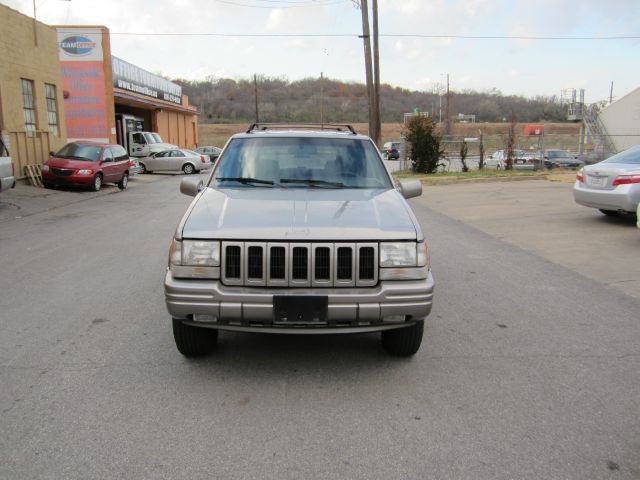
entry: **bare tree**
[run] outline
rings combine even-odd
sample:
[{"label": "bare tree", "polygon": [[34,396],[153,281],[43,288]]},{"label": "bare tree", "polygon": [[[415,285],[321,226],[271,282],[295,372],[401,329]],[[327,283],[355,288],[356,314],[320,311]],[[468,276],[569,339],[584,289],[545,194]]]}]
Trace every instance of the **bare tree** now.
[{"label": "bare tree", "polygon": [[468,173],[469,169],[467,165],[466,160],[468,152],[468,146],[465,140],[463,139],[460,150],[460,158],[462,166],[462,171]]},{"label": "bare tree", "polygon": [[515,132],[516,118],[513,112],[511,116],[511,121],[509,126],[507,140],[506,151],[505,170],[513,170],[513,155],[515,140]]}]

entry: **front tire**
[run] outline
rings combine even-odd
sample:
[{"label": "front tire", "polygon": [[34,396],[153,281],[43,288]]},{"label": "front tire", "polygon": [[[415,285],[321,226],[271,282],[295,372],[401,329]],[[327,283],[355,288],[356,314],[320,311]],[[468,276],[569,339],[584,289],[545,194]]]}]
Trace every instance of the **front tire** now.
[{"label": "front tire", "polygon": [[414,355],[419,349],[422,341],[424,329],[424,320],[419,320],[414,325],[407,327],[391,330],[383,331],[381,334],[382,345],[386,352],[392,355],[406,357]]},{"label": "front tire", "polygon": [[127,188],[128,184],[128,173],[125,172],[121,180],[117,185],[120,190],[124,190]]},{"label": "front tire", "polygon": [[99,172],[94,178],[90,188],[92,191],[97,192],[101,189],[102,183],[102,176]]},{"label": "front tire", "polygon": [[151,173],[151,172],[147,170],[146,166],[143,163],[139,163],[140,167],[140,174],[142,174]]},{"label": "front tire", "polygon": [[183,165],[182,170],[185,173],[183,174],[189,175],[193,174],[195,172],[195,168],[192,164],[188,163],[187,163]]},{"label": "front tire", "polygon": [[212,352],[216,345],[218,337],[218,330],[186,325],[180,320],[173,318],[173,331],[175,343],[177,348],[181,354],[187,357],[197,357],[206,355]]}]

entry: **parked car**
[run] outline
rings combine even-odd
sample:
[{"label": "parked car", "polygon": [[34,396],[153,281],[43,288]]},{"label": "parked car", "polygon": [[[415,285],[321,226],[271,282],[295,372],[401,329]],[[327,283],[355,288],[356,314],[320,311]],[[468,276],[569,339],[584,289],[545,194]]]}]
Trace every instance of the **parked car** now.
[{"label": "parked car", "polygon": [[195,149],[194,151],[200,154],[204,154],[208,156],[212,164],[217,160],[222,150],[221,148],[213,146],[203,146]]},{"label": "parked car", "polygon": [[386,159],[389,160],[399,160],[400,156],[399,150],[395,147],[391,147],[386,153]]},{"label": "parked car", "polygon": [[356,133],[351,126],[335,126],[339,131],[319,130],[277,130],[276,126],[255,124],[246,133],[234,134],[204,185],[201,178],[189,177],[182,180],[180,191],[195,198],[180,222],[172,242],[164,285],[166,305],[173,320],[174,337],[178,350],[185,356],[205,355],[213,349],[220,330],[290,334],[339,334],[381,332],[383,346],[390,354],[410,356],[420,348],[425,318],[431,311],[434,288],[425,237],[406,199],[422,194],[422,184],[416,180],[394,182],[371,138]]},{"label": "parked car", "polygon": [[636,214],[640,200],[640,145],[628,149],[612,156],[602,162],[584,167],[578,171],[573,190],[575,201],[579,204],[589,207],[598,209],[606,215],[613,216],[623,213]]},{"label": "parked car", "polygon": [[548,169],[557,168],[578,168],[584,166],[584,161],[577,158],[567,150],[551,149],[544,150],[543,157],[544,164]]},{"label": "parked car", "polygon": [[116,183],[122,191],[127,188],[130,171],[129,156],[124,148],[117,144],[106,144],[84,141],[75,141],[67,144],[56,153],[51,152],[48,160],[42,167],[42,178],[45,188],[51,188],[55,186],[78,186],[85,187],[98,192],[104,183]]},{"label": "parked car", "polygon": [[0,138],[0,192],[4,191],[11,188],[15,187],[16,180],[15,179],[14,164],[5,147]]},{"label": "parked car", "polygon": [[[512,165],[514,170],[537,170],[539,162],[537,161],[535,153],[523,151],[525,150],[514,149],[512,152]],[[498,150],[488,157],[485,161],[485,166],[489,168],[504,169],[505,167],[508,156],[508,152],[505,148],[501,150]]]},{"label": "parked car", "polygon": [[141,167],[139,162],[138,159],[134,157],[130,157],[129,162],[130,166],[129,173],[130,177],[133,176],[138,175],[136,174],[141,173]]},{"label": "parked car", "polygon": [[188,175],[207,169],[211,167],[211,162],[208,156],[186,149],[173,149],[155,153],[150,156],[139,159],[141,169],[141,173],[151,173],[154,171],[181,171]]},{"label": "parked car", "polygon": [[391,160],[394,158],[389,158],[389,151],[393,149],[395,149],[398,153],[398,159],[399,157],[399,152],[401,148],[401,141],[390,141],[384,143],[382,150],[383,157],[387,159]]}]

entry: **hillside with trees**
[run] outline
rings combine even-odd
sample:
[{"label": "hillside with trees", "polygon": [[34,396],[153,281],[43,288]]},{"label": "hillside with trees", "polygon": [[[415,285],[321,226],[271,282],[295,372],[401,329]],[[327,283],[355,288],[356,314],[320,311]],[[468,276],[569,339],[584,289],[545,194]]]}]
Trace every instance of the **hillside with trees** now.
[{"label": "hillside with trees", "polygon": [[[283,78],[258,77],[257,83],[259,116],[261,121],[270,122],[292,121],[297,122],[319,122],[322,96],[325,122],[366,122],[368,113],[366,85],[346,82],[324,78],[321,82],[320,78],[289,81]],[[565,120],[565,109],[557,96],[529,98],[511,95],[503,95],[500,91],[480,92],[465,90],[452,92],[450,111],[453,118],[459,113],[475,114],[477,122],[498,122],[509,120],[513,114],[519,122],[560,122]],[[202,81],[173,80],[183,86],[183,92],[188,95],[191,103],[200,107],[200,123],[231,123],[252,122],[255,117],[254,79],[235,80],[231,79],[209,78]],[[382,122],[402,122],[404,112],[425,111],[438,118],[441,99],[437,93],[412,91],[383,83],[380,90]],[[442,96],[442,115],[445,114],[446,97]]]}]

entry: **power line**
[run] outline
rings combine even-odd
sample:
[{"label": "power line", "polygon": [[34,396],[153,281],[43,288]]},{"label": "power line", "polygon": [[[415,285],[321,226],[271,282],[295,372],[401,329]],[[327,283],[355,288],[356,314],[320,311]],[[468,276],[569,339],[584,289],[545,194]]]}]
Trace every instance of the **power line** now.
[{"label": "power line", "polygon": [[[384,34],[380,33],[379,37],[400,38],[450,39],[459,39],[464,40],[468,39],[479,40],[525,40],[548,41],[600,41],[623,40],[636,40],[640,39],[640,35],[598,36],[518,36],[484,35],[458,35],[450,34],[436,35],[414,34]],[[317,33],[313,34],[305,33],[289,34],[263,33],[224,33],[202,32],[191,33],[189,32],[110,32],[111,35],[128,36],[173,36],[194,37],[199,36],[222,37],[258,37],[262,38],[269,37],[350,37],[361,38],[361,34],[357,33]],[[79,28],[72,31],[78,32]]]},{"label": "power line", "polygon": [[[311,3],[295,1],[273,0],[261,0],[266,2],[277,4],[278,5],[254,5],[236,2],[231,0],[214,0],[215,2],[239,7],[243,7],[265,9],[272,9],[276,8],[280,9],[297,8],[303,8],[325,6],[334,5],[344,3],[344,0],[331,1],[329,0],[322,1],[322,0],[315,1]],[[254,0],[259,2],[260,0]]]}]

